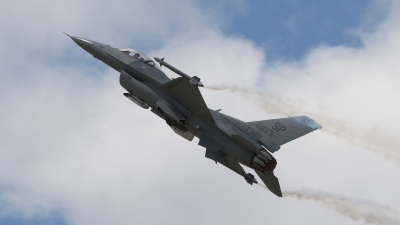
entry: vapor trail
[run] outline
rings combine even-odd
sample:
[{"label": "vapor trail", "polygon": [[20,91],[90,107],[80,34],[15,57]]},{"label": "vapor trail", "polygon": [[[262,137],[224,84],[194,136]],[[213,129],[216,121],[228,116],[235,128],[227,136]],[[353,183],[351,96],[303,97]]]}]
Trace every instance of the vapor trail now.
[{"label": "vapor trail", "polygon": [[264,110],[269,113],[284,115],[301,115],[306,114],[322,125],[323,127],[322,131],[327,132],[343,139],[351,143],[355,144],[373,152],[382,154],[385,158],[394,162],[400,167],[400,140],[396,138],[393,134],[376,126],[370,127],[364,127],[345,120],[325,115],[305,111],[306,105],[300,100],[296,100],[289,98],[284,98],[278,95],[266,93],[256,92],[241,88],[226,86],[214,86],[212,87],[205,87],[212,90],[221,91],[228,90],[235,93],[240,93],[244,95],[244,97],[258,104]]},{"label": "vapor trail", "polygon": [[394,209],[393,208],[366,200],[360,199],[355,199],[344,196],[340,194],[329,193],[311,190],[304,190],[300,191],[292,191],[284,192],[283,195],[285,197],[290,197],[294,198],[314,201],[321,204],[329,210],[333,210],[355,221],[363,220],[365,224],[388,225],[394,225],[400,224],[400,217],[399,212]]}]

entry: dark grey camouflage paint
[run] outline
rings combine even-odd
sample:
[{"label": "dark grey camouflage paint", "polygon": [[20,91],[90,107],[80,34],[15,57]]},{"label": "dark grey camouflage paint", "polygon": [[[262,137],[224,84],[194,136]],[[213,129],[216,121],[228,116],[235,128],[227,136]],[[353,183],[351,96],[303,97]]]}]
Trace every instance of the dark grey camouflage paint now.
[{"label": "dark grey camouflage paint", "polygon": [[271,192],[280,197],[282,196],[278,179],[273,172],[277,164],[276,159],[270,154],[280,149],[281,145],[322,127],[311,119],[304,116],[249,122],[244,122],[208,108],[199,90],[203,85],[198,77],[191,77],[167,63],[162,59],[155,58],[162,65],[167,67],[182,77],[171,80],[160,69],[155,66],[152,60],[143,61],[144,56],[140,60],[108,45],[87,39],[70,36],[74,42],[96,58],[113,68],[120,73],[120,84],[127,91],[124,95],[133,102],[146,109],[150,107],[152,112],[164,120],[177,134],[190,141],[196,136],[200,140],[198,144],[206,148],[206,157],[227,167],[245,178],[249,184],[257,183],[255,176],[249,173],[247,175],[241,166],[242,164],[255,170],[255,171]]}]

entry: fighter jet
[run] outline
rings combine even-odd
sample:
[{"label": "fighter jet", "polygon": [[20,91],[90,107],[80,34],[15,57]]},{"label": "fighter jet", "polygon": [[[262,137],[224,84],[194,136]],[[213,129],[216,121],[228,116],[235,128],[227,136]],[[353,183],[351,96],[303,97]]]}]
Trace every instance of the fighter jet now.
[{"label": "fighter jet", "polygon": [[[165,121],[167,125],[171,127],[174,132],[187,140],[192,141],[196,136],[199,140],[199,145],[206,148],[205,157],[223,165],[243,177],[250,184],[257,183],[255,176],[250,173],[246,173],[242,165],[253,169],[269,190],[281,198],[282,194],[278,179],[273,173],[278,161],[270,154],[278,151],[282,145],[322,127],[309,117],[303,116],[257,121],[245,122],[222,113],[218,110],[213,110],[208,108],[198,87],[204,87],[199,77],[188,75],[169,64],[163,59],[153,58],[159,63],[160,67],[151,59],[140,51],[128,48],[117,48],[84,38],[68,36],[78,45],[96,58],[114,69],[120,74],[119,81],[121,85],[126,91],[123,95],[143,109],[151,109],[150,111]],[[160,69],[163,65],[181,77],[172,80]]]}]

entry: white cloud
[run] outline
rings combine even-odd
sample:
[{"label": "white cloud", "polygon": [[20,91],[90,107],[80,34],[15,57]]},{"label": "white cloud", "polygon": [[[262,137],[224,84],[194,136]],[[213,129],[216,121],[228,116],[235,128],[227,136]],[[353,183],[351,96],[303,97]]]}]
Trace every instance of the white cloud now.
[{"label": "white cloud", "polygon": [[[399,114],[398,95],[399,78],[396,63],[398,56],[398,4],[394,5],[388,17],[375,33],[362,35],[365,47],[357,49],[346,47],[321,47],[312,51],[303,61],[289,63],[279,62],[266,62],[263,52],[247,40],[225,35],[218,31],[218,17],[214,12],[209,15],[192,2],[172,1],[134,2],[120,1],[108,2],[80,1],[67,3],[57,2],[28,3],[22,7],[17,2],[1,8],[1,33],[2,53],[0,95],[0,188],[1,214],[27,217],[48,215],[59,210],[70,224],[153,224],[158,223],[177,224],[264,223],[295,224],[352,224],[351,221],[311,204],[276,198],[261,188],[247,185],[241,177],[205,158],[204,149],[175,135],[162,120],[124,99],[118,80],[118,73],[105,67],[95,67],[101,63],[93,59],[60,32],[65,31],[113,45],[128,44],[147,46],[155,43],[162,46],[152,51],[148,56],[165,56],[167,61],[191,75],[199,76],[206,85],[226,84],[269,91],[302,99],[310,105],[307,109],[355,121],[367,127],[375,123],[398,134],[395,116]],[[396,201],[398,186],[392,181],[400,175],[397,167],[361,148],[318,131],[285,146],[276,154],[279,164],[277,171],[283,188],[309,186],[375,200],[400,208]],[[224,112],[247,121],[277,117],[266,113],[240,95],[201,89],[210,108],[222,108]],[[71,53],[80,58],[71,60]]]}]

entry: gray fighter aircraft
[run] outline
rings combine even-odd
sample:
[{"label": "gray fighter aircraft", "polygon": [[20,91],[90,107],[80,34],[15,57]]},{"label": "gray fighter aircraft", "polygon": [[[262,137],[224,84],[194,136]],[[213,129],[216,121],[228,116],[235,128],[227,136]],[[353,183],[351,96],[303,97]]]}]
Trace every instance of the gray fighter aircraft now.
[{"label": "gray fighter aircraft", "polygon": [[276,160],[271,154],[280,149],[281,145],[322,127],[307,116],[302,116],[250,122],[245,122],[208,108],[199,90],[203,85],[198,77],[187,75],[169,64],[162,59],[154,58],[160,65],[168,68],[182,77],[171,79],[166,76],[154,61],[139,51],[127,48],[115,48],[92,40],[71,36],[67,34],[72,40],[89,53],[120,73],[120,84],[128,92],[123,95],[144,109],[151,108],[151,112],[165,120],[175,133],[190,141],[196,136],[200,140],[198,144],[206,148],[205,157],[223,165],[240,175],[250,184],[257,183],[255,176],[245,172],[241,164],[253,169],[271,192],[280,197],[282,196],[278,179],[273,172],[277,164]]}]

